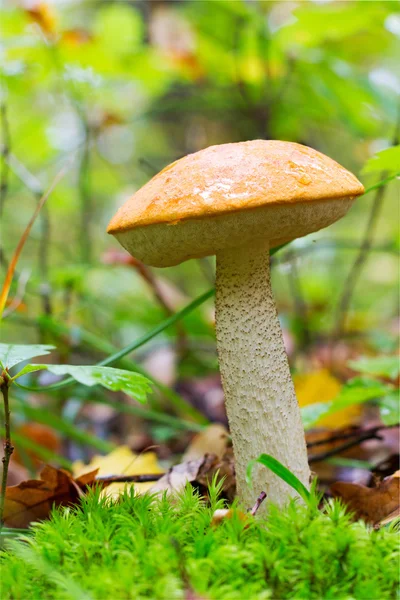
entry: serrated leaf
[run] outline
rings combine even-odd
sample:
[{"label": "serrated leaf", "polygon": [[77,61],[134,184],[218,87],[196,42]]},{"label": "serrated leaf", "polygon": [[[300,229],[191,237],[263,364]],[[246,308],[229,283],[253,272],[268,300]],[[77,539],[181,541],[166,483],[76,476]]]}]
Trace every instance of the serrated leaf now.
[{"label": "serrated leaf", "polygon": [[399,390],[396,390],[384,397],[379,400],[380,414],[381,419],[384,424],[388,426],[396,425],[400,423],[400,405]]},{"label": "serrated leaf", "polygon": [[400,145],[396,145],[378,152],[365,163],[362,172],[365,173],[374,173],[378,172],[380,173],[384,172],[386,176],[400,174]]},{"label": "serrated leaf", "polygon": [[327,417],[346,407],[366,402],[386,395],[392,391],[392,386],[372,379],[358,377],[348,381],[336,398],[329,402],[323,402],[303,407],[301,412],[304,428],[309,429],[318,423],[322,417]]},{"label": "serrated leaf", "polygon": [[371,375],[385,377],[392,379],[396,379],[400,373],[400,360],[399,356],[379,356],[377,357],[362,357],[347,364],[354,370]]},{"label": "serrated leaf", "polygon": [[0,344],[0,362],[3,368],[10,368],[24,361],[38,356],[42,356],[50,353],[54,348],[54,346],[46,345],[28,345],[6,344]]},{"label": "serrated leaf", "polygon": [[310,498],[310,493],[301,481],[286,467],[276,459],[270,455],[266,454],[261,454],[258,458],[251,461],[248,465],[246,472],[246,479],[248,484],[251,485],[251,476],[253,468],[256,463],[259,463],[271,470],[276,475],[297,491],[306,503]]},{"label": "serrated leaf", "polygon": [[142,403],[146,401],[147,395],[151,390],[151,382],[145,377],[138,373],[120,369],[99,366],[53,365],[34,365],[57,375],[69,375],[82,384],[89,387],[99,385],[113,391],[122,391],[131,397]]}]

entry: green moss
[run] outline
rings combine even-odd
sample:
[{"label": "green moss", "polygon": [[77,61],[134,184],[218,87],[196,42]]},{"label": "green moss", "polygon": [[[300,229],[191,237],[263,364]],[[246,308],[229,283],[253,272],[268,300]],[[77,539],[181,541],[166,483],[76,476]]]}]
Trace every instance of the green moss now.
[{"label": "green moss", "polygon": [[294,598],[299,599],[356,599],[381,600],[395,598],[398,584],[398,537],[393,528],[377,531],[370,530],[363,523],[352,523],[337,501],[328,505],[324,514],[318,510],[316,498],[308,508],[293,502],[284,512],[272,506],[268,521],[251,521],[248,527],[236,516],[215,527],[210,526],[213,510],[223,507],[214,488],[210,506],[205,503],[189,488],[175,504],[166,498],[157,499],[146,496],[136,498],[128,494],[117,504],[99,501],[95,493],[84,499],[82,506],[74,510],[55,511],[50,521],[34,525],[31,534],[8,543],[2,557],[1,576],[2,583],[1,600],[76,599],[184,599],[187,589],[214,600],[237,600]]}]

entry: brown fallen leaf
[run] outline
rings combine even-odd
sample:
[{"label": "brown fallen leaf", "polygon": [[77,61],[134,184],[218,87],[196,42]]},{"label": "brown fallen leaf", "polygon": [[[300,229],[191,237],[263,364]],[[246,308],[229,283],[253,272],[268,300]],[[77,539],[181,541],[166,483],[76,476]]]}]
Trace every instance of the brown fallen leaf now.
[{"label": "brown fallen leaf", "polygon": [[30,480],[22,482],[18,485],[7,487],[3,519],[5,526],[19,528],[26,528],[31,522],[48,518],[52,508],[62,505],[66,506],[76,503],[86,487],[94,484],[97,470],[83,475],[75,479],[67,471],[46,465],[40,475],[40,480]]},{"label": "brown fallen leaf", "polygon": [[381,482],[374,488],[369,488],[363,485],[344,482],[337,482],[331,486],[331,491],[334,497],[342,499],[347,506],[349,510],[353,512],[356,519],[362,519],[368,523],[375,525],[381,524],[393,513],[399,508],[400,502],[400,479],[397,473],[393,476],[387,478]]},{"label": "brown fallen leaf", "polygon": [[233,452],[232,448],[228,448],[222,458],[210,454],[205,456],[195,481],[205,488],[202,490],[206,495],[207,489],[216,475],[217,475],[217,481],[221,481],[223,479],[221,491],[228,501],[232,502],[236,494],[236,479]]},{"label": "brown fallen leaf", "polygon": [[236,483],[232,449],[228,448],[223,457],[220,458],[214,454],[206,454],[201,458],[176,465],[170,469],[159,481],[150,488],[150,493],[157,493],[166,491],[170,493],[182,491],[186,484],[190,483],[195,486],[199,487],[202,494],[206,495],[208,486],[210,485],[215,475],[217,475],[217,481],[223,479],[222,492],[229,501],[233,500],[236,490]]},{"label": "brown fallen leaf", "polygon": [[229,434],[226,428],[222,424],[214,423],[206,428],[201,432],[195,435],[182,458],[182,462],[185,462],[195,460],[202,458],[207,454],[213,454],[220,458],[222,458],[226,451],[229,439]]},{"label": "brown fallen leaf", "polygon": [[200,468],[204,462],[204,458],[201,459],[190,461],[176,465],[170,468],[168,472],[155,484],[149,489],[150,493],[169,492],[169,493],[182,491],[187,483],[191,483],[194,482],[198,475]]}]

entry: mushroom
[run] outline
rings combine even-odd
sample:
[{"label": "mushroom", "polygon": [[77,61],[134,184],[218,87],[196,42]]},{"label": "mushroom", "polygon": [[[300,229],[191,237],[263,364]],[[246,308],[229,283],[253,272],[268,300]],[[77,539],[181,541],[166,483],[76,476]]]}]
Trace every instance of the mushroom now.
[{"label": "mushroom", "polygon": [[[216,333],[219,362],[234,452],[238,497],[246,507],[253,506],[255,496],[245,483],[248,462],[263,453],[271,454],[293,472],[305,486],[309,488],[310,476],[303,426],[290,372],[270,282],[269,249],[328,226],[346,214],[356,196],[365,192],[362,184],[349,172],[333,160],[311,148],[291,142],[256,140],[210,147],[185,157],[169,165],[134,194],[118,211],[109,224],[108,230],[132,255],[151,266],[166,267],[194,258],[216,255]],[[253,472],[258,491],[265,490],[270,500],[282,506],[294,492],[286,483],[259,465]]]}]

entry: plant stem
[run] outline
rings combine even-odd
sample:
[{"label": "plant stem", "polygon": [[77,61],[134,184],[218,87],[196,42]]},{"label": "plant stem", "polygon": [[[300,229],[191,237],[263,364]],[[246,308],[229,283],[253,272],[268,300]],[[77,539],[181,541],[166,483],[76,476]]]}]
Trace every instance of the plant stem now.
[{"label": "plant stem", "polygon": [[11,456],[15,447],[12,446],[11,439],[10,412],[9,406],[8,385],[8,381],[2,378],[3,382],[0,388],[3,398],[4,403],[5,427],[4,455],[2,459],[3,465],[2,482],[0,494],[0,529],[3,524],[3,518],[8,472],[9,465]]}]

